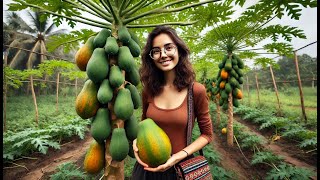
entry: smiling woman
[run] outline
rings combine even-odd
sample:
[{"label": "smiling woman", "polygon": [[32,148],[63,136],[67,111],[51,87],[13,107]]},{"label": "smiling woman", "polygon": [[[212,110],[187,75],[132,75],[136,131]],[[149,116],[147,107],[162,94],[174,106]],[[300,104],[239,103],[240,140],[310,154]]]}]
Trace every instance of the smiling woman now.
[{"label": "smiling woman", "polygon": [[[212,126],[208,106],[209,103],[205,88],[201,83],[195,82],[195,74],[189,59],[189,50],[185,43],[177,34],[175,30],[167,26],[158,26],[149,34],[142,56],[142,65],[140,69],[141,80],[143,85],[142,99],[143,103],[142,116],[142,121],[149,118],[153,119],[156,124],[167,134],[172,144],[172,153],[169,159],[156,167],[150,167],[139,158],[138,152],[143,152],[145,149],[138,149],[136,140],[133,141],[133,148],[137,162],[134,167],[133,172],[132,179],[168,179],[166,180],[176,179],[176,172],[174,167],[177,163],[190,158],[194,152],[198,151],[207,145],[212,139]],[[187,143],[187,122],[189,116],[190,121],[193,125],[196,117],[201,133],[192,144]],[[193,101],[189,101],[187,94],[193,91]],[[191,102],[194,102],[194,108],[188,108]],[[192,113],[187,111],[191,109]]]}]

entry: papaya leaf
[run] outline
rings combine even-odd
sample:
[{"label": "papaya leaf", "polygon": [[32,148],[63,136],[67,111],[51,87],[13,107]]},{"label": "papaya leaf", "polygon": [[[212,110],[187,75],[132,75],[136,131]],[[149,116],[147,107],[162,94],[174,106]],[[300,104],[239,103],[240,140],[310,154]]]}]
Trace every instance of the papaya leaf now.
[{"label": "papaya leaf", "polygon": [[65,47],[64,48],[64,52],[66,52],[66,53],[73,49],[78,49],[79,47],[79,43],[85,43],[86,40],[91,36],[93,36],[97,34],[97,32],[95,32],[89,29],[82,29],[78,31],[71,31],[70,33],[66,34],[62,34],[50,36],[47,41],[47,47],[49,52],[51,52],[55,50],[57,48],[61,46]]}]

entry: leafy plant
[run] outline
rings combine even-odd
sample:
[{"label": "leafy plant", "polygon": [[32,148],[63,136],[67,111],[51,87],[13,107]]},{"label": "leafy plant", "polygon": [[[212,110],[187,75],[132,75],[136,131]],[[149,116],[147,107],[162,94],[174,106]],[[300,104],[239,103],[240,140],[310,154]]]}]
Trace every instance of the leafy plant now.
[{"label": "leafy plant", "polygon": [[260,144],[263,144],[263,139],[262,141],[261,137],[254,135],[248,135],[248,136],[241,140],[240,146],[243,148],[252,148],[250,149],[254,150],[254,147],[258,147],[262,145]]},{"label": "leafy plant", "polygon": [[78,167],[72,162],[65,162],[67,163],[63,163],[56,168],[56,173],[52,175],[50,175],[50,179],[53,180],[59,180],[63,179],[67,180],[76,179],[85,179],[86,177],[85,173],[79,170],[80,167]]},{"label": "leafy plant", "polygon": [[273,117],[269,117],[271,118],[267,121],[261,124],[259,128],[260,130],[266,128],[272,127],[272,126],[276,128],[277,130],[285,127],[288,123],[288,119],[284,118]]},{"label": "leafy plant", "polygon": [[266,180],[281,180],[285,179],[300,180],[306,180],[310,179],[310,177],[315,175],[315,173],[309,169],[303,168],[294,167],[294,166],[287,164],[283,163],[279,165],[277,169],[273,169],[269,172],[267,174]]},{"label": "leafy plant", "polygon": [[271,152],[267,151],[261,151],[263,152],[258,152],[254,154],[252,158],[251,163],[253,165],[261,163],[274,163],[274,164],[278,163],[278,162],[283,160],[283,157],[276,155]]},{"label": "leafy plant", "polygon": [[310,139],[306,139],[302,141],[299,145],[300,148],[306,148],[310,147],[309,148],[311,147],[316,148],[317,146],[317,137],[314,137]]}]

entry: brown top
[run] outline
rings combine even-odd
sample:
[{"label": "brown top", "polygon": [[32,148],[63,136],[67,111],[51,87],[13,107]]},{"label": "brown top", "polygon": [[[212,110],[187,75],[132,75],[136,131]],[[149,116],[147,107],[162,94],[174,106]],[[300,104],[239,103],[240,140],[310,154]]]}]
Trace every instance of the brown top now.
[{"label": "brown top", "polygon": [[[172,154],[176,153],[182,150],[186,146],[186,142],[187,122],[187,95],[182,104],[176,108],[170,109],[163,109],[156,106],[154,102],[154,98],[150,97],[146,92],[142,92],[142,99],[143,102],[142,107],[142,120],[149,118],[153,119],[156,124],[165,131],[169,138],[171,142],[172,146]],[[200,130],[201,135],[205,138],[210,142],[212,141],[213,133],[212,123],[210,118],[209,111],[209,104],[208,99],[205,88],[201,83],[195,82],[193,86],[194,106],[194,115],[197,119]],[[194,126],[194,120],[193,123]]]}]

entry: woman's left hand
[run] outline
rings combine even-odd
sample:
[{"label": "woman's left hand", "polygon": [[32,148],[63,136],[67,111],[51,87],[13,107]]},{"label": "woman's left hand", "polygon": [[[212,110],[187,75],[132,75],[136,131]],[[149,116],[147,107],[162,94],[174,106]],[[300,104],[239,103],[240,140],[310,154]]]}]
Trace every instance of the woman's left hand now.
[{"label": "woman's left hand", "polygon": [[154,172],[163,172],[171,168],[172,167],[181,160],[185,158],[186,156],[186,154],[182,152],[183,153],[179,152],[173,155],[167,160],[165,164],[159,165],[159,166],[154,168],[150,167],[146,167],[143,169],[149,171]]}]

